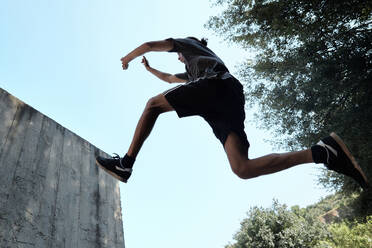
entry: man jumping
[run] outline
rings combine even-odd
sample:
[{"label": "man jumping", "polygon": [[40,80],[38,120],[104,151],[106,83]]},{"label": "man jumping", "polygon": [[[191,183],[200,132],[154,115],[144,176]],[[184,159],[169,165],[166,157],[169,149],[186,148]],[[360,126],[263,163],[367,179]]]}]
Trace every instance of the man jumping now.
[{"label": "man jumping", "polygon": [[149,135],[159,115],[166,112],[175,111],[180,118],[194,115],[201,116],[211,127],[215,135],[221,142],[227,155],[232,171],[239,177],[243,179],[253,178],[262,175],[273,173],[301,164],[314,162],[325,164],[327,168],[351,177],[359,183],[362,188],[366,189],[368,185],[366,177],[343,141],[334,133],[320,141],[309,149],[293,152],[278,154],[276,153],[253,159],[248,159],[248,150],[250,145],[244,130],[245,111],[244,109],[245,99],[241,83],[231,75],[222,60],[211,50],[207,47],[207,43],[205,39],[200,40],[193,37],[188,37],[183,39],[175,39],[171,38],[160,41],[146,42],[121,59],[123,69],[127,70],[130,61],[150,51],[177,52],[179,61],[185,64],[186,72],[173,75],[159,71],[151,67],[145,57],[141,60],[147,70],[162,80],[171,83],[184,83],[168,90],[154,97],[149,100],[138,123],[128,151],[123,158],[116,154],[113,158],[96,157],[96,163],[111,175],[123,182],[127,182],[132,173],[132,168],[136,158],[145,140]]}]

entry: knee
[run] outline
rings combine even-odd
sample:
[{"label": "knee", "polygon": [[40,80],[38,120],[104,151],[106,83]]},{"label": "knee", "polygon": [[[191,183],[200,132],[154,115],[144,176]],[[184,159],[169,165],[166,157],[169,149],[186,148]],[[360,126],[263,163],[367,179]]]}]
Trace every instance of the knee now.
[{"label": "knee", "polygon": [[254,170],[254,166],[251,164],[250,160],[245,160],[247,161],[242,161],[238,162],[233,165],[232,166],[232,171],[241,179],[249,179],[254,178],[259,176],[259,174]]},{"label": "knee", "polygon": [[158,98],[157,97],[153,97],[149,99],[146,105],[145,110],[154,114],[160,114],[165,111],[162,111],[161,104]]}]

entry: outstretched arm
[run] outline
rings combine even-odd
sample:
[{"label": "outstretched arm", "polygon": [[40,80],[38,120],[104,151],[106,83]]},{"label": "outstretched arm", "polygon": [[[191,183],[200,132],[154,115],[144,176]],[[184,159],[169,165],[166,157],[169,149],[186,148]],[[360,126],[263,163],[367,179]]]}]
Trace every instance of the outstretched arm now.
[{"label": "outstretched arm", "polygon": [[174,75],[168,73],[162,72],[151,67],[148,62],[145,56],[143,56],[142,61],[146,69],[160,79],[169,83],[181,83],[186,82],[188,81],[179,78]]},{"label": "outstretched arm", "polygon": [[155,51],[168,51],[172,49],[173,47],[173,43],[169,40],[164,40],[160,41],[152,41],[144,43],[125,56],[126,57],[121,58],[123,70],[127,70],[129,62],[136,58],[148,52]]}]

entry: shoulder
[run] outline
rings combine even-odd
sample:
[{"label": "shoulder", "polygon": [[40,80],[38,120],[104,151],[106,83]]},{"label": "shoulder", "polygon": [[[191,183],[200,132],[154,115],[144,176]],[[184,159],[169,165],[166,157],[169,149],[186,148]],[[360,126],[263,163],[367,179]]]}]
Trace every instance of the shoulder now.
[{"label": "shoulder", "polygon": [[194,40],[189,38],[169,38],[165,40],[168,41],[172,43],[173,47],[169,52],[194,53],[200,51],[198,52],[202,52],[206,50],[206,47],[197,41]]}]

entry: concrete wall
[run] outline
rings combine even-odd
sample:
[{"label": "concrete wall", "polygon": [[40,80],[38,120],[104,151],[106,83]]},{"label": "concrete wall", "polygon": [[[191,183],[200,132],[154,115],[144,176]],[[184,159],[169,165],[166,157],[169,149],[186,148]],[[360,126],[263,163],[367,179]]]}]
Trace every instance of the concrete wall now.
[{"label": "concrete wall", "polygon": [[95,165],[95,155],[104,153],[83,139],[0,88],[0,247],[35,247],[39,248],[62,247],[70,248],[101,247],[124,247],[124,240],[121,213],[119,183]]}]

